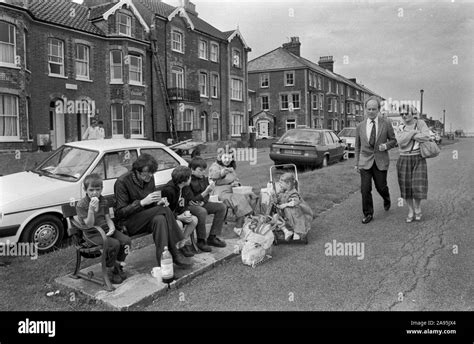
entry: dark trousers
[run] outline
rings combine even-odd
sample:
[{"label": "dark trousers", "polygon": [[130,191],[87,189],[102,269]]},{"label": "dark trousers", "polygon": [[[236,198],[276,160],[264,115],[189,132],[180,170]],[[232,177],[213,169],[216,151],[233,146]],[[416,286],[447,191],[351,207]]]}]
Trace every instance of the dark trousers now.
[{"label": "dark trousers", "polygon": [[161,266],[161,256],[165,246],[167,246],[171,254],[175,256],[177,252],[176,244],[184,238],[176,222],[174,215],[168,207],[159,206],[155,206],[132,215],[126,219],[125,224],[130,235],[135,235],[141,233],[152,233],[154,242],[156,247],[156,257],[158,266]]},{"label": "dark trousers", "polygon": [[[113,267],[116,261],[122,262],[126,260],[127,253],[131,246],[131,241],[130,237],[119,231],[116,229],[112,236],[107,237],[107,252],[105,252],[106,256],[106,267]],[[87,235],[87,239],[91,241],[97,245],[103,245],[103,240],[98,231],[91,235]],[[128,245],[128,250],[126,249]]]},{"label": "dark trousers", "polygon": [[222,231],[224,221],[227,208],[223,203],[213,202],[208,202],[201,206],[194,206],[190,205],[189,208],[190,212],[198,218],[198,223],[196,228],[197,238],[200,239],[206,239],[206,227],[205,227],[207,215],[210,214],[214,214],[212,225],[210,231],[210,235],[219,235]]},{"label": "dark trousers", "polygon": [[364,216],[373,215],[374,209],[373,210],[372,187],[372,178],[374,181],[376,189],[383,199],[384,201],[384,205],[390,203],[390,198],[389,189],[387,185],[387,170],[379,170],[376,165],[375,161],[370,169],[360,169],[361,181],[362,207]]}]

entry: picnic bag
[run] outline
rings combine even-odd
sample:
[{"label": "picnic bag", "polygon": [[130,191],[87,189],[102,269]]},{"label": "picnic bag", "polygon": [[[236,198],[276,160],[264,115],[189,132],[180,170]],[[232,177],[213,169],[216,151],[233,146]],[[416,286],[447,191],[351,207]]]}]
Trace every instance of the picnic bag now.
[{"label": "picnic bag", "polygon": [[421,156],[424,158],[432,158],[438,156],[440,152],[440,149],[436,143],[432,141],[428,141],[426,142],[420,142],[420,148]]},{"label": "picnic bag", "polygon": [[247,218],[242,230],[242,234],[244,239],[244,243],[242,248],[241,257],[243,263],[253,267],[271,257],[271,253],[274,236],[272,229],[271,218],[263,215],[258,215]]}]

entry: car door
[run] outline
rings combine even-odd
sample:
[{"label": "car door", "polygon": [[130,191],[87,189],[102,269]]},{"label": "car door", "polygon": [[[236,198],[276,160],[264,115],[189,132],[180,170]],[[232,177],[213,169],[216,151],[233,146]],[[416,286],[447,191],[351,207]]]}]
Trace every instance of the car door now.
[{"label": "car door", "polygon": [[334,159],[334,155],[336,152],[336,146],[332,137],[329,132],[325,131],[324,134],[326,144],[326,148],[329,153],[329,161],[333,161]]},{"label": "car door", "polygon": [[103,188],[102,195],[108,199],[114,196],[114,185],[118,177],[130,171],[133,163],[138,158],[138,154],[136,149],[123,149],[105,153],[91,173],[96,173],[100,175],[103,180]]},{"label": "car door", "polygon": [[171,178],[171,174],[174,168],[180,165],[179,161],[173,156],[165,149],[160,147],[154,148],[144,148],[140,149],[140,154],[144,154],[144,153],[152,155],[158,163],[158,168],[156,173],[154,174],[155,184],[158,188],[164,186]]},{"label": "car door", "polygon": [[332,137],[334,142],[335,142],[334,154],[334,158],[337,160],[341,159],[344,154],[344,145],[340,142],[341,140],[334,132],[330,132],[331,137]]}]

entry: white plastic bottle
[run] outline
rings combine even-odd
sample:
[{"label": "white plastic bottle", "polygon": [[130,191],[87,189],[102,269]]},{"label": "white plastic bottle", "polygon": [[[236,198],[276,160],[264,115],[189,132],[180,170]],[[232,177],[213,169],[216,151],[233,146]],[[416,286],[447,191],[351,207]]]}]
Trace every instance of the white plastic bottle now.
[{"label": "white plastic bottle", "polygon": [[165,246],[162,254],[161,261],[161,275],[163,283],[169,283],[173,281],[174,277],[173,262],[172,257],[169,251],[168,250],[167,246]]}]

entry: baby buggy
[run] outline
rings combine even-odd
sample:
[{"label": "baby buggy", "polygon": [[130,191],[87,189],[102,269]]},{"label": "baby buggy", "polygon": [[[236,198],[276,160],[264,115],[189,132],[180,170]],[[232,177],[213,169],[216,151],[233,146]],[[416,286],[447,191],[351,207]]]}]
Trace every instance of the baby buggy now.
[{"label": "baby buggy", "polygon": [[[308,244],[307,234],[313,217],[312,211],[309,207],[299,195],[298,175],[296,166],[293,164],[283,164],[270,167],[270,180],[266,190],[267,196],[265,213],[272,217],[273,231],[275,239],[274,245],[294,243],[303,244]],[[289,192],[281,192],[279,179],[282,177],[289,176],[294,180],[291,190],[286,190]],[[290,198],[298,204],[291,203],[291,207],[281,209],[282,204]],[[296,231],[300,231],[299,235]]]}]

